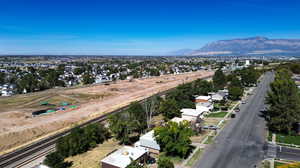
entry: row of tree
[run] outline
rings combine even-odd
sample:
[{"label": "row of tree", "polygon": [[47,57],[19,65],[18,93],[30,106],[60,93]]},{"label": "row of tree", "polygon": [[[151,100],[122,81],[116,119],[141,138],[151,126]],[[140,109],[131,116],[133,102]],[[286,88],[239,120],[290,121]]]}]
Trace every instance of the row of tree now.
[{"label": "row of tree", "polygon": [[234,100],[239,100],[243,94],[244,90],[244,87],[256,86],[257,81],[261,73],[253,67],[248,67],[250,68],[244,68],[240,70],[237,70],[230,74],[226,76],[222,71],[221,69],[220,69],[216,71],[214,76],[213,77],[213,84],[214,90],[224,89],[224,87],[228,86],[229,95],[229,99]]},{"label": "row of tree", "polygon": [[180,110],[180,109],[185,108],[195,108],[194,99],[195,99],[195,95],[206,95],[210,92],[214,90],[212,81],[211,83],[205,80],[198,79],[198,80],[188,83],[182,84],[177,87],[166,95],[166,99],[161,102],[159,108],[159,113],[163,114],[165,120],[167,121],[175,117],[179,117],[181,115]]},{"label": "row of tree", "polygon": [[291,77],[293,73],[287,69],[279,69],[276,73],[274,81],[270,85],[271,89],[268,93],[266,101],[269,106],[268,110],[266,112],[266,116],[267,124],[270,130],[276,132],[284,133],[288,134],[292,134],[294,129],[296,125],[300,120],[300,99],[299,90],[294,82]]},{"label": "row of tree", "polygon": [[137,102],[135,102],[130,105],[128,109],[121,113],[118,113],[109,117],[109,126],[110,130],[113,134],[117,140],[119,140],[121,144],[131,144],[136,141],[140,134],[144,132],[147,127],[147,118],[145,114],[145,111],[141,104]]},{"label": "row of tree", "polygon": [[66,162],[64,162],[64,158],[86,152],[87,151],[92,148],[96,147],[98,143],[99,144],[102,143],[110,137],[110,134],[107,128],[106,128],[101,124],[95,123],[97,124],[90,124],[87,126],[83,128],[76,128],[69,134],[59,139],[56,145],[56,152],[54,152],[48,155],[47,156],[44,163],[50,167],[53,168],[61,168],[68,167],[73,164],[72,163]]}]

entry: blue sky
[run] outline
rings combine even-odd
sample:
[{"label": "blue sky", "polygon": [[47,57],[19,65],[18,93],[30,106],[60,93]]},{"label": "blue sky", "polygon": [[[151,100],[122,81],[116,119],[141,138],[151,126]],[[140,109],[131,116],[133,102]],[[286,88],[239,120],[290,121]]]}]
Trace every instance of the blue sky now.
[{"label": "blue sky", "polygon": [[294,0],[0,0],[0,54],[111,54],[158,55],[185,48],[199,48],[208,42],[217,40],[255,36],[266,36],[270,38],[300,38],[300,0]]}]

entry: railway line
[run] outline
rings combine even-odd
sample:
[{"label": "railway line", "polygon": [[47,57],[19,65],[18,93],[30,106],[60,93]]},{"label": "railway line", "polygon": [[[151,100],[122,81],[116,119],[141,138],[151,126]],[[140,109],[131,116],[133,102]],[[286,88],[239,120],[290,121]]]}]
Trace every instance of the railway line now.
[{"label": "railway line", "polygon": [[[26,164],[38,158],[47,155],[50,151],[55,149],[55,146],[56,142],[59,138],[68,134],[74,129],[79,127],[83,127],[87,125],[92,123],[101,122],[107,119],[109,115],[119,113],[127,109],[129,105],[128,105],[106,114],[100,116],[70,129],[54,135],[43,139],[9,153],[0,156],[0,168],[20,168]],[[175,89],[176,88],[172,88],[158,93],[152,96],[161,96]],[[210,76],[206,77],[201,79],[208,79],[212,77]],[[44,149],[50,149],[40,153],[38,153]],[[141,102],[145,101],[145,99],[138,101]]]}]

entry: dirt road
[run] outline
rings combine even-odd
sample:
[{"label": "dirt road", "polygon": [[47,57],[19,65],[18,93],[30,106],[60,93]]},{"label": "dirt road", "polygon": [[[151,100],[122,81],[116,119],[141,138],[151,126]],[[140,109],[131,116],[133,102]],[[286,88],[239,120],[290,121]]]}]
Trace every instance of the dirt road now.
[{"label": "dirt road", "polygon": [[[154,94],[177,86],[177,85],[197,79],[209,76],[213,74],[213,72],[205,71],[197,71],[199,72],[188,73],[177,75],[168,75],[144,79],[136,79],[132,82],[128,81],[118,81],[114,84],[106,85],[95,85],[88,87],[60,90],[59,95],[75,96],[82,95],[89,95],[91,98],[86,101],[77,104],[79,108],[72,109],[68,109],[64,111],[59,111],[51,114],[43,115],[36,117],[31,117],[31,112],[36,109],[32,108],[28,109],[24,108],[13,108],[13,105],[8,111],[0,113],[0,152],[29,142],[39,137],[55,132],[84,120],[86,120],[114,110],[127,105],[133,101],[137,101],[150,96]],[[60,96],[59,100],[63,100],[64,96]]]}]

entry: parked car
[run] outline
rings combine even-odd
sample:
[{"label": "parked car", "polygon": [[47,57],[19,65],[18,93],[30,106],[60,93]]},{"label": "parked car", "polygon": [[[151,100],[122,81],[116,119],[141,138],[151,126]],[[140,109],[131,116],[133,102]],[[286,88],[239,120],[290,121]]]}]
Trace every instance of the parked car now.
[{"label": "parked car", "polygon": [[204,126],[203,129],[217,130],[218,128],[218,127],[214,125],[210,125],[208,126]]}]

